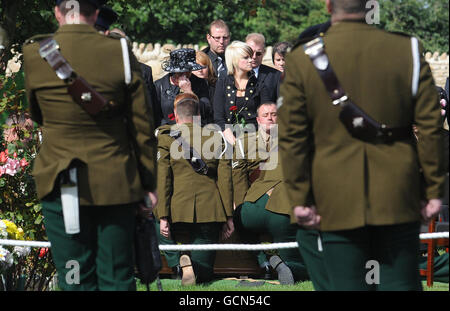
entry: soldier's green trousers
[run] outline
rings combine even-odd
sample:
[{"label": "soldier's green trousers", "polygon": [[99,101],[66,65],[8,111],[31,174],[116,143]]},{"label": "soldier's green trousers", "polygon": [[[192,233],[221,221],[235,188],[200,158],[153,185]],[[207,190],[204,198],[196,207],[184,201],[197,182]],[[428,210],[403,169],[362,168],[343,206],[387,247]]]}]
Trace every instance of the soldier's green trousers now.
[{"label": "soldier's green trousers", "polygon": [[377,226],[367,226],[351,230],[321,232],[324,255],[324,261],[330,282],[329,290],[340,291],[376,290],[387,291],[405,291],[410,290],[419,291],[423,289],[419,274],[419,241],[420,223],[406,223],[408,224]]},{"label": "soldier's green trousers", "polygon": [[52,201],[42,201],[45,228],[51,245],[51,253],[58,275],[58,285],[60,289],[74,291],[87,291],[100,290],[117,291],[136,290],[136,285],[134,275],[133,248],[136,204],[108,206],[80,206],[79,210],[80,220],[80,233],[72,235],[66,234],[63,220],[61,200],[57,199]]},{"label": "soldier's green trousers", "polygon": [[297,228],[296,239],[298,243],[299,250],[302,255],[306,267],[311,280],[316,291],[324,291],[329,290],[330,287],[329,280],[324,261],[324,255],[321,243],[319,232],[316,230],[309,230],[298,226]]},{"label": "soldier's green trousers", "polygon": [[[159,222],[156,222],[156,228],[159,238],[159,245],[173,245],[179,242],[185,244],[214,244],[218,243],[221,229],[223,224],[215,222],[211,223],[173,223],[170,228],[172,239],[168,239],[160,234],[160,226]],[[214,274],[214,266],[216,255],[216,250],[208,251],[200,250],[198,251],[183,252],[184,253],[189,253],[196,278],[196,283],[202,283],[212,281]],[[179,260],[182,254],[180,251],[164,251],[163,254],[167,261],[169,267],[173,268],[179,264]]]},{"label": "soldier's green trousers", "polygon": [[[290,217],[287,215],[275,213],[265,209],[269,196],[266,194],[253,203],[247,201],[243,203],[238,211],[240,214],[240,222],[245,233],[246,238],[250,241],[258,241],[258,234],[265,233],[269,233],[272,237],[274,243],[289,242],[296,242],[296,233],[297,225],[290,225]],[[297,248],[291,248],[289,249],[280,249],[278,253],[280,257],[292,271],[295,281],[301,281],[309,278],[302,256]]]}]

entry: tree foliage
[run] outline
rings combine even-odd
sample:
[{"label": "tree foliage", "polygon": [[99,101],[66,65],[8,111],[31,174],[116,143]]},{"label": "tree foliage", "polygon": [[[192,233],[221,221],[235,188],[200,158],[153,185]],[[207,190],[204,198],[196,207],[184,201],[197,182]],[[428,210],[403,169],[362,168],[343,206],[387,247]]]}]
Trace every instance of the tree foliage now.
[{"label": "tree foliage", "polygon": [[424,45],[426,50],[430,51],[449,52],[449,0],[380,0],[380,27],[390,31],[400,31],[418,37]]},{"label": "tree foliage", "polygon": [[267,0],[264,6],[258,7],[255,15],[244,21],[244,31],[243,38],[247,34],[253,32],[259,32],[264,34],[268,45],[272,45],[280,41],[294,41],[303,30],[312,25],[325,22],[329,17],[326,11],[324,1],[296,0],[298,1],[284,0]]},{"label": "tree foliage", "polygon": [[[292,41],[308,26],[323,22],[329,18],[323,0],[218,0],[214,1],[192,0],[188,1],[176,0],[109,0],[108,4],[119,13],[119,19],[115,26],[122,28],[133,41],[154,43],[159,42],[206,44],[205,36],[209,23],[219,17],[228,23],[233,40],[243,40],[249,32],[260,32],[264,34],[269,45],[282,41]],[[418,37],[423,43],[426,49],[432,51],[448,52],[449,22],[449,2],[445,0],[380,0],[380,28],[392,31],[401,31]],[[54,0],[0,0],[0,26],[7,31],[11,43],[22,44],[26,38],[36,34],[54,32],[57,27],[53,14]]]}]

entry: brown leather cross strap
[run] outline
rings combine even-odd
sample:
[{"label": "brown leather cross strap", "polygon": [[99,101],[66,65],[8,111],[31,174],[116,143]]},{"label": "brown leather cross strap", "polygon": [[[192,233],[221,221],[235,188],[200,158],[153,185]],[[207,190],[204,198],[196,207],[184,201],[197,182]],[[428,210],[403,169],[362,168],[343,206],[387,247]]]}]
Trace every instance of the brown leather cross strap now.
[{"label": "brown leather cross strap", "polygon": [[68,92],[76,103],[83,107],[89,114],[95,116],[100,112],[108,110],[115,105],[113,102],[109,102],[99,93],[84,79],[80,76],[78,76],[67,61],[63,56],[60,51],[58,43],[52,38],[47,38],[47,39],[40,41],[40,47],[39,52],[42,58],[45,59],[56,73],[58,77],[66,83],[68,87]]},{"label": "brown leather cross strap", "polygon": [[75,76],[76,75],[74,71],[70,65],[65,59],[60,52],[59,47],[56,41],[52,38],[47,38],[47,39],[40,41],[40,48],[39,52],[42,58],[46,60],[56,73],[61,80],[66,80]]},{"label": "brown leather cross strap", "polygon": [[335,73],[329,61],[324,49],[323,39],[319,37],[307,43],[303,47],[305,52],[310,58],[313,63],[314,67],[318,70],[320,76],[323,81],[329,95],[332,100],[334,105],[336,105],[348,99],[348,98]]},{"label": "brown leather cross strap", "polygon": [[385,143],[412,138],[413,136],[412,126],[392,128],[378,122],[365,113],[361,108],[354,104],[341,85],[329,61],[328,56],[325,51],[323,39],[319,37],[302,45],[306,55],[308,55],[317,71],[324,84],[329,95],[332,100],[333,105],[339,105],[342,109],[340,113],[339,118],[349,132],[354,137],[367,142],[375,142],[379,140]]}]

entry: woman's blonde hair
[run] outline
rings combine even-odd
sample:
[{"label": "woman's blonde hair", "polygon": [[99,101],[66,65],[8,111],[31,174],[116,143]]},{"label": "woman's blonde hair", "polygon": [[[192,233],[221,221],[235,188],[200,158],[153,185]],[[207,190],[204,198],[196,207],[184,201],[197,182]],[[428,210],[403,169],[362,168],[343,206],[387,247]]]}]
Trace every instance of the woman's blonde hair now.
[{"label": "woman's blonde hair", "polygon": [[201,51],[197,51],[196,54],[196,62],[200,64],[200,65],[207,66],[208,68],[208,74],[207,81],[208,79],[208,84],[214,86],[217,80],[217,76],[212,63],[211,60],[207,54]]},{"label": "woman's blonde hair", "polygon": [[241,41],[233,41],[226,49],[225,54],[225,58],[227,69],[228,76],[229,75],[234,75],[235,71],[235,68],[237,68],[239,60],[243,57],[247,56],[252,57],[253,53],[253,51],[251,47],[245,43]]}]

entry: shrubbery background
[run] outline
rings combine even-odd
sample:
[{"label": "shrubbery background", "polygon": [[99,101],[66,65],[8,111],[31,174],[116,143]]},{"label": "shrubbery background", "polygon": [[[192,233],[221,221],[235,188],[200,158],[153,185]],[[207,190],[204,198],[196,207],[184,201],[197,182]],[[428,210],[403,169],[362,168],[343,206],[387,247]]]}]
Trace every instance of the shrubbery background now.
[{"label": "shrubbery background", "polygon": [[[31,164],[38,150],[40,141],[40,129],[29,118],[27,111],[27,104],[24,87],[24,79],[23,70],[11,76],[0,75],[0,126],[0,219],[10,221],[23,230],[22,239],[42,241],[47,240],[42,220],[41,205],[37,199],[34,182],[31,175]],[[5,287],[9,290],[46,290],[55,272],[51,257],[47,251],[32,247],[28,255],[14,258],[14,265],[5,271],[0,268],[0,274],[4,274],[0,285],[0,290]],[[3,247],[12,251],[14,247]]]}]

